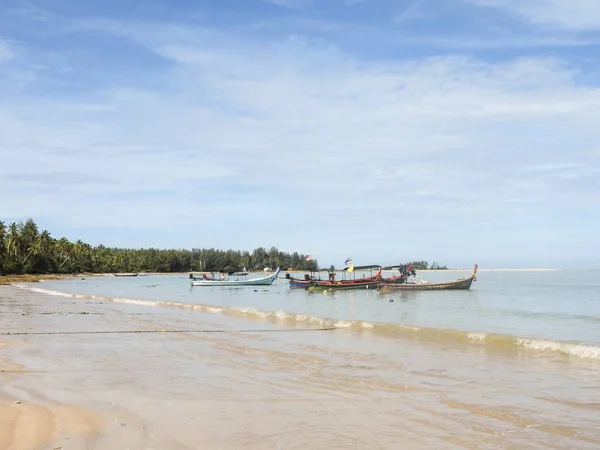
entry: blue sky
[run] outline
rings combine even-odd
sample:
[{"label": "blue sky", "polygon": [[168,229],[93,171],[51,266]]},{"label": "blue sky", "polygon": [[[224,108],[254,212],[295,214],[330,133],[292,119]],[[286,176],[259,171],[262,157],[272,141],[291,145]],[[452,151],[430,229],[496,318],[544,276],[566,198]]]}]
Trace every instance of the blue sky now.
[{"label": "blue sky", "polygon": [[389,263],[419,258],[460,266],[503,266],[600,267],[600,59],[600,2],[593,0],[290,0],[151,1],[2,0],[0,10],[0,220],[11,221],[32,217],[55,235],[99,244],[134,247],[209,247],[251,249],[259,245],[314,254],[322,265],[341,264],[351,254],[356,264]]}]

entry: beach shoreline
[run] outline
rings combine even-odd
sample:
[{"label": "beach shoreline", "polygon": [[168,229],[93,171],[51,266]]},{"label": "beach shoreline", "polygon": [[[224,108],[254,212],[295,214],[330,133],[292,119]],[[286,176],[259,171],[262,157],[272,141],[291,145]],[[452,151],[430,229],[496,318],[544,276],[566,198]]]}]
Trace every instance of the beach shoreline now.
[{"label": "beach shoreline", "polygon": [[97,276],[107,276],[112,274],[81,273],[80,273],[78,274],[33,274],[11,275],[0,275],[0,286],[10,285],[16,283],[35,283],[47,280],[57,280],[79,278]]},{"label": "beach shoreline", "polygon": [[[91,277],[114,277],[115,273],[79,273],[77,274],[35,274],[13,275],[0,275],[0,286],[9,285],[19,283],[36,283],[41,281],[73,279]],[[479,268],[477,273],[510,272],[545,272],[566,271],[570,269],[541,268]],[[467,268],[463,269],[432,269],[418,270],[417,273],[443,273],[466,272],[472,272],[473,268]],[[195,271],[188,271],[186,272],[146,272],[140,273],[140,275],[157,276],[187,276]],[[304,273],[308,271],[295,270],[290,272]],[[343,273],[345,271],[339,270],[335,272]],[[327,269],[323,269],[320,271],[327,271]]]},{"label": "beach shoreline", "polygon": [[[373,333],[340,328],[330,331],[307,330],[308,324],[292,324],[209,313],[148,302],[121,303],[83,296],[56,296],[32,287],[1,286],[0,291],[0,371],[0,450],[43,450],[61,448],[72,450],[154,449],[261,450],[268,448],[305,449],[401,449],[520,448],[550,448],[596,448],[600,443],[597,418],[589,411],[596,403],[591,390],[597,383],[597,363],[541,354],[534,363],[517,350],[442,339],[434,345],[422,339],[389,339]],[[555,401],[544,400],[550,391]]]}]

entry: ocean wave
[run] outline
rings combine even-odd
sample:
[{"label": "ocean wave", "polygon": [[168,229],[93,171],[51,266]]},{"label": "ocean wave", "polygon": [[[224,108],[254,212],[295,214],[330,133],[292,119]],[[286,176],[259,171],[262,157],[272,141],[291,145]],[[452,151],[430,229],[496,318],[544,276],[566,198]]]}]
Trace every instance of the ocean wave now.
[{"label": "ocean wave", "polygon": [[516,345],[530,349],[540,351],[551,351],[582,358],[596,359],[600,360],[600,347],[586,344],[577,344],[548,340],[532,339],[520,338],[516,338]]},{"label": "ocean wave", "polygon": [[149,307],[159,307],[192,310],[209,314],[222,314],[295,326],[299,325],[332,328],[357,332],[366,332],[386,337],[425,342],[445,344],[459,343],[483,346],[495,351],[508,350],[525,351],[532,354],[541,353],[551,353],[576,358],[600,360],[600,346],[580,343],[550,340],[475,331],[468,331],[397,324],[312,316],[280,310],[276,311],[266,311],[251,307],[233,307],[204,304],[154,300],[145,300],[120,297],[107,297],[92,295],[76,294],[16,284],[15,287],[41,294],[79,299],[91,299],[99,301],[127,304]]}]

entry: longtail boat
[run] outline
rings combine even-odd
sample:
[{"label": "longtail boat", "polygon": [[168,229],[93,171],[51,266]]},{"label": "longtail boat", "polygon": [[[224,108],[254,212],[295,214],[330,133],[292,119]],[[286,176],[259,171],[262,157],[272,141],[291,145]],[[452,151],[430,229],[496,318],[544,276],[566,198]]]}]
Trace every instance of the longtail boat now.
[{"label": "longtail boat", "polygon": [[220,271],[215,271],[209,272],[209,271],[197,273],[190,273],[189,278],[196,281],[199,280],[216,279],[214,273],[222,274],[226,274],[230,277],[243,277],[249,274],[247,271],[238,271],[240,272],[219,270]]},{"label": "longtail boat", "polygon": [[[342,271],[351,273],[355,275],[356,271],[365,270],[371,270],[371,276],[365,276],[360,278],[356,278],[348,280],[342,280],[336,281],[334,272],[330,273],[328,281],[319,281],[308,287],[309,290],[338,290],[361,289],[377,289],[381,282],[381,266],[377,265],[359,266],[355,266],[351,266],[346,268]],[[378,268],[378,272],[374,275],[372,275],[372,271]]]},{"label": "longtail boat", "polygon": [[136,277],[140,274],[138,273],[114,273],[114,276],[119,277]]},{"label": "longtail boat", "polygon": [[476,263],[473,272],[470,277],[457,279],[457,280],[441,282],[409,282],[406,277],[400,276],[389,278],[385,278],[381,280],[380,290],[385,291],[410,290],[469,290],[473,282],[476,281],[476,274],[478,267]]},{"label": "longtail boat", "polygon": [[310,274],[305,274],[303,279],[298,278],[294,278],[290,273],[286,273],[285,278],[289,280],[289,285],[290,289],[306,289],[322,280],[319,278],[315,280],[315,271],[311,269]]},{"label": "longtail boat", "polygon": [[289,277],[289,285],[290,289],[306,289],[311,286],[315,285],[320,280],[316,280],[311,278],[307,279],[299,279],[291,277]]},{"label": "longtail boat", "polygon": [[221,275],[221,279],[216,278],[213,276],[212,278],[207,276],[200,279],[195,279],[191,282],[191,286],[245,286],[268,285],[272,284],[280,273],[280,269],[279,266],[273,274],[261,277],[246,279],[244,275],[239,275],[235,277],[231,277],[225,278],[224,274]]},{"label": "longtail boat", "polygon": [[308,290],[315,290],[319,291],[330,290],[339,290],[362,289],[377,289],[380,284],[380,280],[368,280],[364,281],[358,280],[349,280],[347,281],[324,281],[316,282],[315,284],[308,287]]},{"label": "longtail boat", "polygon": [[293,278],[289,280],[289,285],[290,289],[307,289],[311,286],[315,285],[318,282],[314,280],[307,280],[309,281],[298,279],[293,279]]}]

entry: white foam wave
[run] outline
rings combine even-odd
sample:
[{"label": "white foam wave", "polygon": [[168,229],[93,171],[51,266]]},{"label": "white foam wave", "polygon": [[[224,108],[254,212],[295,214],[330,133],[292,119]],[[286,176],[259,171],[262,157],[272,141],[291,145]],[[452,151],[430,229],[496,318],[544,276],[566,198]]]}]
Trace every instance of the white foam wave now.
[{"label": "white foam wave", "polygon": [[323,325],[325,324],[325,320],[323,318],[314,316],[310,316],[307,322],[307,323],[319,325]]},{"label": "white foam wave", "polygon": [[467,336],[470,340],[476,341],[480,341],[480,342],[484,341],[487,337],[487,333],[475,332],[469,332],[468,331]]},{"label": "white foam wave", "polygon": [[136,305],[147,306],[160,306],[161,303],[166,303],[168,302],[163,302],[146,300],[142,300],[126,298],[105,298],[105,300],[108,300],[117,303]]},{"label": "white foam wave", "polygon": [[57,291],[52,290],[33,287],[25,286],[16,284],[13,286],[20,288],[20,289],[29,290],[29,291],[48,295],[64,297],[69,298],[75,298],[75,295],[73,294]]},{"label": "white foam wave", "polygon": [[277,319],[282,320],[286,320],[290,318],[291,316],[283,311],[281,310],[279,310],[274,314]]},{"label": "white foam wave", "polygon": [[333,327],[345,329],[350,328],[354,325],[355,321],[340,320],[333,323]]},{"label": "white foam wave", "polygon": [[[330,319],[302,314],[289,313],[282,310],[274,312],[269,312],[250,307],[229,307],[201,304],[195,304],[165,301],[144,300],[127,298],[115,298],[92,295],[74,294],[53,290],[17,284],[12,286],[40,294],[69,298],[84,299],[88,298],[102,301],[144,306],[151,306],[190,309],[206,313],[221,314],[245,315],[263,320],[273,320],[284,321],[344,329],[350,328],[376,331],[381,328],[395,327],[399,329],[412,331],[416,333],[428,330],[408,325],[376,323],[338,319]],[[600,360],[600,346],[554,341],[550,340],[523,338],[505,336],[504,339],[516,346],[535,351],[542,351],[553,352],[580,358]],[[488,334],[481,332],[466,332],[469,341],[484,342],[488,341]]]},{"label": "white foam wave", "polygon": [[529,339],[517,338],[515,341],[518,346],[527,348],[532,350],[557,352],[577,357],[591,359],[596,359],[600,360],[600,347],[592,345],[582,344],[576,344],[546,340]]}]

